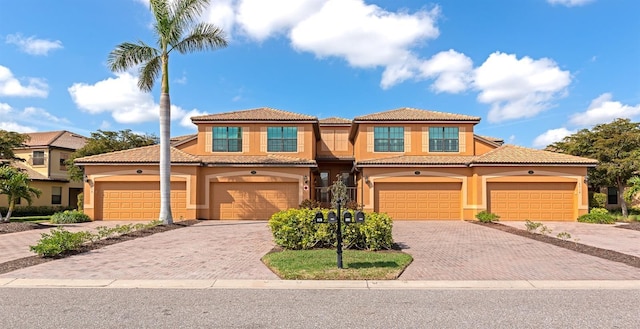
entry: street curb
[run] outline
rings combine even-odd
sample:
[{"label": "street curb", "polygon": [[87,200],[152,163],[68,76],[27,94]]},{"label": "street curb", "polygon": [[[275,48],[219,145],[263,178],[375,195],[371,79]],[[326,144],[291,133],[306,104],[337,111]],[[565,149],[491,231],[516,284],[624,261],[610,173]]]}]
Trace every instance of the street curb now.
[{"label": "street curb", "polygon": [[418,290],[582,290],[613,290],[617,289],[640,290],[640,280],[572,280],[566,281],[544,280],[502,280],[458,281],[407,281],[403,280],[383,281],[299,280],[139,280],[125,280],[103,279],[96,280],[74,279],[32,279],[0,278],[0,288],[84,288],[129,289],[273,289],[304,290],[327,289],[395,290],[407,289]]}]

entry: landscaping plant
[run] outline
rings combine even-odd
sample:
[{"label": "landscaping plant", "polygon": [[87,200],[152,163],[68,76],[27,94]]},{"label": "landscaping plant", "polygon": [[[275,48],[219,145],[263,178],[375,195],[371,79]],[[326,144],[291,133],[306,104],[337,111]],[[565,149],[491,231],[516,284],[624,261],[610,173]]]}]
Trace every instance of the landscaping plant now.
[{"label": "landscaping plant", "polygon": [[485,210],[486,211],[482,211],[475,215],[475,216],[479,221],[484,223],[488,223],[496,221],[499,221],[500,216],[496,214],[491,213]]},{"label": "landscaping plant", "polygon": [[615,218],[611,215],[607,209],[601,208],[594,208],[590,210],[589,214],[582,215],[578,219],[579,222],[591,223],[600,224],[611,224],[615,223]]},{"label": "landscaping plant", "polygon": [[55,224],[59,224],[78,223],[91,221],[90,217],[81,211],[77,210],[64,210],[66,211],[54,213],[51,217],[50,222]]}]

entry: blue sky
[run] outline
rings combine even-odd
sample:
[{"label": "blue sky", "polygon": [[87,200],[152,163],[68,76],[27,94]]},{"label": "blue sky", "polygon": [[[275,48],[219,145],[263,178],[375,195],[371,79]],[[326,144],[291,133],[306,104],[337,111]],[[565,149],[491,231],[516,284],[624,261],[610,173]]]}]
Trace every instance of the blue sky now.
[{"label": "blue sky", "polygon": [[[196,132],[189,116],[240,110],[266,106],[325,118],[333,116],[348,118],[403,107],[411,107],[480,116],[483,120],[475,127],[478,134],[503,138],[511,144],[540,148],[573,132],[622,117],[638,121],[640,111],[640,2],[634,0],[443,0],[434,2],[399,0],[213,0],[201,19],[223,27],[229,39],[229,47],[215,51],[182,55],[172,53],[170,64],[172,111],[172,137]],[[147,0],[24,0],[18,1],[0,0],[0,129],[24,132],[35,131],[68,130],[86,135],[97,130],[128,130],[158,135],[158,87],[151,93],[141,93],[136,86],[136,71],[114,74],[105,66],[108,53],[120,42],[141,40],[154,45]]]}]

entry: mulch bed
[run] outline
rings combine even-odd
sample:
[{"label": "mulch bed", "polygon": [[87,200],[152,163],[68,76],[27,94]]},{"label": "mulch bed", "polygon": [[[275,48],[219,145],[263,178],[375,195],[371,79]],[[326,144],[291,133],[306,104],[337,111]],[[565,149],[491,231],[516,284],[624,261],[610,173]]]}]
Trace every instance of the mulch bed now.
[{"label": "mulch bed", "polygon": [[30,230],[36,229],[40,229],[51,228],[51,226],[28,222],[10,222],[8,223],[0,223],[0,235],[3,234],[13,233]]},{"label": "mulch bed", "polygon": [[640,222],[636,221],[635,222],[631,222],[627,224],[623,225],[615,226],[618,228],[628,229],[640,231]]},{"label": "mulch bed", "polygon": [[[516,235],[551,244],[560,247],[585,254],[609,260],[626,264],[640,269],[640,257],[625,254],[615,251],[604,249],[583,244],[569,240],[563,240],[552,236],[529,232],[525,230],[519,229],[498,223],[484,223],[476,221],[472,221],[472,223],[483,226],[499,230]],[[636,230],[640,230],[640,222],[636,222],[631,226],[620,226],[618,227]]]},{"label": "mulch bed", "polygon": [[[0,274],[6,273],[27,267],[36,265],[82,253],[118,243],[163,232],[186,227],[193,225],[199,221],[195,220],[187,220],[187,221],[174,222],[172,225],[159,225],[151,228],[145,229],[114,237],[111,237],[84,245],[80,249],[68,252],[56,257],[43,257],[36,255],[6,262],[0,264]],[[26,229],[20,229],[19,226],[27,227],[23,225],[12,225],[16,231],[3,233],[10,233],[23,231]],[[33,224],[31,223],[5,223],[0,225],[1,229],[4,225],[17,224]],[[34,228],[52,228],[51,226],[45,225],[40,225],[44,227]]]}]

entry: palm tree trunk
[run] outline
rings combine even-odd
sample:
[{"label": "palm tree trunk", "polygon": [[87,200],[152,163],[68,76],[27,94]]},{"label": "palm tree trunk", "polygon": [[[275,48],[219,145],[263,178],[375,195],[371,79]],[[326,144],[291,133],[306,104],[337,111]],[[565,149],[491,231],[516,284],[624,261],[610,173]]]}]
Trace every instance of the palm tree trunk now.
[{"label": "palm tree trunk", "polygon": [[10,218],[13,210],[15,207],[15,199],[10,199],[9,201],[8,210],[7,214],[4,220],[6,222],[10,222]]},{"label": "palm tree trunk", "polygon": [[159,219],[166,225],[173,223],[171,208],[170,193],[171,162],[170,155],[170,99],[169,94],[162,92],[160,98],[160,173],[160,196],[161,198]]}]

